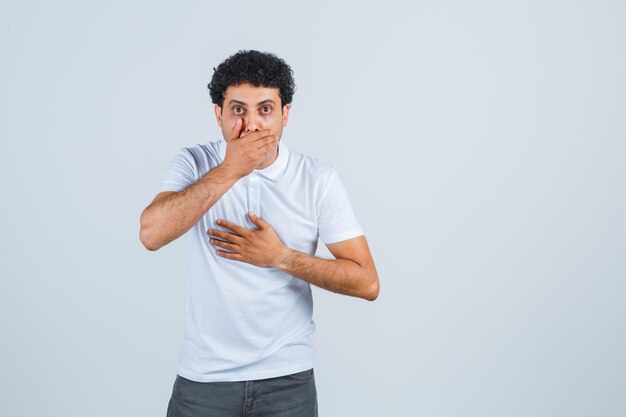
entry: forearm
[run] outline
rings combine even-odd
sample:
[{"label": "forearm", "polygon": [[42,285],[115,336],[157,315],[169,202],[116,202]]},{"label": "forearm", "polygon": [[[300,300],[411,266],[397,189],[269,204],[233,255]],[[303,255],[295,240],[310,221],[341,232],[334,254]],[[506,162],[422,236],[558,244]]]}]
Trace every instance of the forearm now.
[{"label": "forearm", "polygon": [[372,268],[368,268],[348,259],[323,259],[290,249],[286,249],[278,268],[319,287],[338,293],[366,299],[372,301],[376,298],[377,291],[375,287],[376,278],[372,275],[376,273]]},{"label": "forearm", "polygon": [[222,164],[211,170],[196,182],[180,192],[169,195],[152,203],[143,212],[140,219],[141,227],[141,240],[146,248],[150,250],[156,250],[181,236],[200,220],[203,215],[208,211],[239,178],[230,170]]}]

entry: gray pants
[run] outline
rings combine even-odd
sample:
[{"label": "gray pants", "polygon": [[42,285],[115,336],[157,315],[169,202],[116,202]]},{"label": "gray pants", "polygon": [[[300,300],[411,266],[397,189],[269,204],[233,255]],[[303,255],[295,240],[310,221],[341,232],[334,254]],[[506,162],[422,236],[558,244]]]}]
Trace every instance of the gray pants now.
[{"label": "gray pants", "polygon": [[318,417],[317,396],[313,369],[284,376],[259,380],[228,382],[196,382],[177,375],[173,388],[167,411],[167,417],[288,417]]}]

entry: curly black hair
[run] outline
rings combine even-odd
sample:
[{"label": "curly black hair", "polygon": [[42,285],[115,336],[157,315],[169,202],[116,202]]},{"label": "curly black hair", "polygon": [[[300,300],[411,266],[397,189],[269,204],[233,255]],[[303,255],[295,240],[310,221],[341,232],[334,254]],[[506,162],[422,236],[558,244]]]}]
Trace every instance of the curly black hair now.
[{"label": "curly black hair", "polygon": [[210,94],[213,103],[223,107],[224,95],[227,88],[232,85],[238,85],[244,83],[249,83],[257,87],[263,87],[278,88],[282,107],[292,102],[295,86],[292,69],[285,61],[271,53],[266,53],[253,50],[240,50],[228,58],[214,69],[214,73],[208,87]]}]

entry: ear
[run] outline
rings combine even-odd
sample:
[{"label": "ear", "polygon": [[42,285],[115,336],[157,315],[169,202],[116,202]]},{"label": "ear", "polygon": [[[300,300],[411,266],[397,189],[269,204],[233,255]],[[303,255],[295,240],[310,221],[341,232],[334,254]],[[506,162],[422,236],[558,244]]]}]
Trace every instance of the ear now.
[{"label": "ear", "polygon": [[214,109],[217,122],[218,125],[221,129],[222,125],[222,111],[221,107],[217,104],[214,104]]},{"label": "ear", "polygon": [[288,121],[289,111],[291,106],[291,102],[283,107],[282,115],[283,121],[283,127],[287,126]]}]

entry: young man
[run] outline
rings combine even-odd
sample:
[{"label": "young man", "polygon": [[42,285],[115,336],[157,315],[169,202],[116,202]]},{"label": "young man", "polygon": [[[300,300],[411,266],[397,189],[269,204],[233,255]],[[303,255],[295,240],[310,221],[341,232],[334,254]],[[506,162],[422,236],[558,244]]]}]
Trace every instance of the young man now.
[{"label": "young man", "polygon": [[[216,118],[225,139],[179,150],[171,160],[158,194],[141,215],[140,239],[146,248],[153,251],[188,233],[191,274],[186,293],[184,329],[177,374],[168,408],[168,416],[317,416],[317,396],[313,372],[314,358],[311,284],[335,292],[374,301],[379,294],[379,280],[363,231],[352,210],[348,196],[334,167],[291,149],[280,139],[288,118],[295,87],[291,67],[273,54],[240,50],[217,67],[209,85]],[[314,257],[319,237],[336,259],[331,260]]]}]

